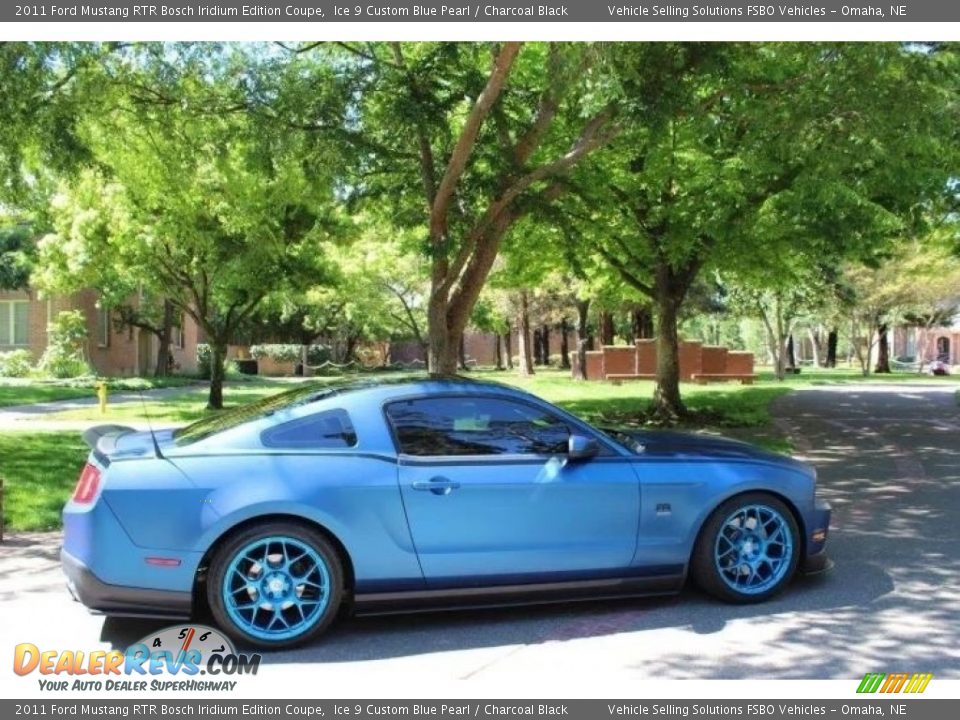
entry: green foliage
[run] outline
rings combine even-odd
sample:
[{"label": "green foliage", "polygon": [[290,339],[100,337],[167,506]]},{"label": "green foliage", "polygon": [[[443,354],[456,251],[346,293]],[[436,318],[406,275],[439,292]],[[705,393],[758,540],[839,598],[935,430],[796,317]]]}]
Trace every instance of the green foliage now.
[{"label": "green foliage", "polygon": [[26,223],[15,223],[13,224],[0,224],[0,289],[22,289],[27,287],[30,279],[30,275],[36,256],[36,247],[31,226]]},{"label": "green foliage", "polygon": [[0,352],[0,377],[19,378],[25,377],[30,373],[33,361],[33,355],[29,350],[23,349],[20,349],[7,352]]},{"label": "green foliage", "polygon": [[301,360],[303,352],[302,346],[293,344],[266,344],[262,345],[254,345],[250,347],[250,355],[255,359],[259,360],[263,358],[268,358],[278,363],[296,363]]},{"label": "green foliage", "polygon": [[38,369],[42,374],[56,378],[71,378],[92,374],[92,369],[87,361],[85,348],[88,334],[84,314],[79,310],[60,312],[47,328],[48,344],[38,364]]},{"label": "green foliage", "polygon": [[212,351],[209,343],[198,343],[196,348],[197,373],[199,378],[209,380],[211,376],[211,365]]}]

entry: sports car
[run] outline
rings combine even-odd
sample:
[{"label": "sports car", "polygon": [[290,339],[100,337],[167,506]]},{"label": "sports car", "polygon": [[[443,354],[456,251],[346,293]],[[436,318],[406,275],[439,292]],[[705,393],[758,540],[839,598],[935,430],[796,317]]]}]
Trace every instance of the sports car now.
[{"label": "sports car", "polygon": [[825,550],[831,508],[815,496],[816,472],[801,462],[728,439],[674,432],[601,430],[525,391],[491,382],[423,377],[373,382],[311,383],[178,429],[141,432],[119,426],[100,426],[84,433],[92,450],[64,512],[63,567],[73,596],[98,613],[176,618],[208,617],[239,642],[270,649],[308,642],[328,628],[342,609],[362,613],[679,592],[689,577],[707,593],[734,604],[762,601],[783,590],[798,570],[814,572],[829,566]]}]

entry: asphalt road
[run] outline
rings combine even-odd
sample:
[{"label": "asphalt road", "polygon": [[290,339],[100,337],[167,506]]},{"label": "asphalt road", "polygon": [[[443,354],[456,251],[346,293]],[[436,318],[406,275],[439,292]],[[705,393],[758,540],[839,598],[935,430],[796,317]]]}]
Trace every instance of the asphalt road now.
[{"label": "asphalt road", "polygon": [[[925,671],[941,678],[960,678],[960,412],[950,385],[827,386],[797,392],[780,399],[774,409],[779,426],[791,434],[799,453],[818,467],[821,493],[835,505],[830,550],[837,566],[826,576],[799,579],[778,599],[758,606],[738,607],[719,604],[690,589],[678,597],[345,620],[322,641],[300,650],[265,655],[265,664],[323,669],[327,675],[425,677],[433,681],[513,679],[552,672],[571,677],[829,679],[858,679],[866,672]],[[48,534],[18,537],[0,547],[0,618],[15,619],[11,639],[58,647],[124,646],[161,625],[149,622],[93,617],[67,598],[56,564],[57,537]]]}]

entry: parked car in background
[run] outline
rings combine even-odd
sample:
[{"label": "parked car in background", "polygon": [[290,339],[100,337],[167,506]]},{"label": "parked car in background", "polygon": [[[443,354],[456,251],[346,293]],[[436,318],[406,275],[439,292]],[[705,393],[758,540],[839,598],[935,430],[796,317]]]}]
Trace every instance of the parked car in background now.
[{"label": "parked car in background", "polygon": [[74,596],[96,612],[183,618],[209,613],[230,636],[261,647],[282,647],[306,641],[324,632],[344,605],[360,612],[678,592],[689,576],[708,593],[726,602],[761,602],[784,589],[796,572],[825,569],[830,508],[816,497],[816,471],[798,461],[731,440],[673,432],[602,430],[516,387],[459,379],[404,379],[391,382],[306,385],[179,429],[152,433],[105,425],[84,434],[93,449],[64,515],[63,566]]}]

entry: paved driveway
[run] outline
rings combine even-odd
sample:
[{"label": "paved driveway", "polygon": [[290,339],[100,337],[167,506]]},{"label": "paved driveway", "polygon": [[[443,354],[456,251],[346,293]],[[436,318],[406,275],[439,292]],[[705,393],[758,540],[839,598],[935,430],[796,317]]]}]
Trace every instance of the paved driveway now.
[{"label": "paved driveway", "polygon": [[[474,679],[497,681],[555,673],[558,678],[858,678],[868,671],[928,671],[939,677],[960,678],[960,417],[951,386],[909,385],[826,386],[782,397],[775,407],[779,425],[791,434],[800,452],[819,467],[821,491],[836,507],[830,548],[837,567],[828,577],[799,579],[781,598],[756,607],[736,607],[716,603],[691,590],[676,598],[598,602],[541,607],[348,620],[340,624],[325,640],[305,649],[267,655],[268,664],[302,663],[324,668],[326,678],[362,671],[361,677],[420,677],[435,682]],[[0,615],[15,619],[24,638],[58,647],[122,646],[159,626],[148,622],[91,617],[67,598],[55,566],[56,536],[19,537],[12,546],[0,546]]]}]

